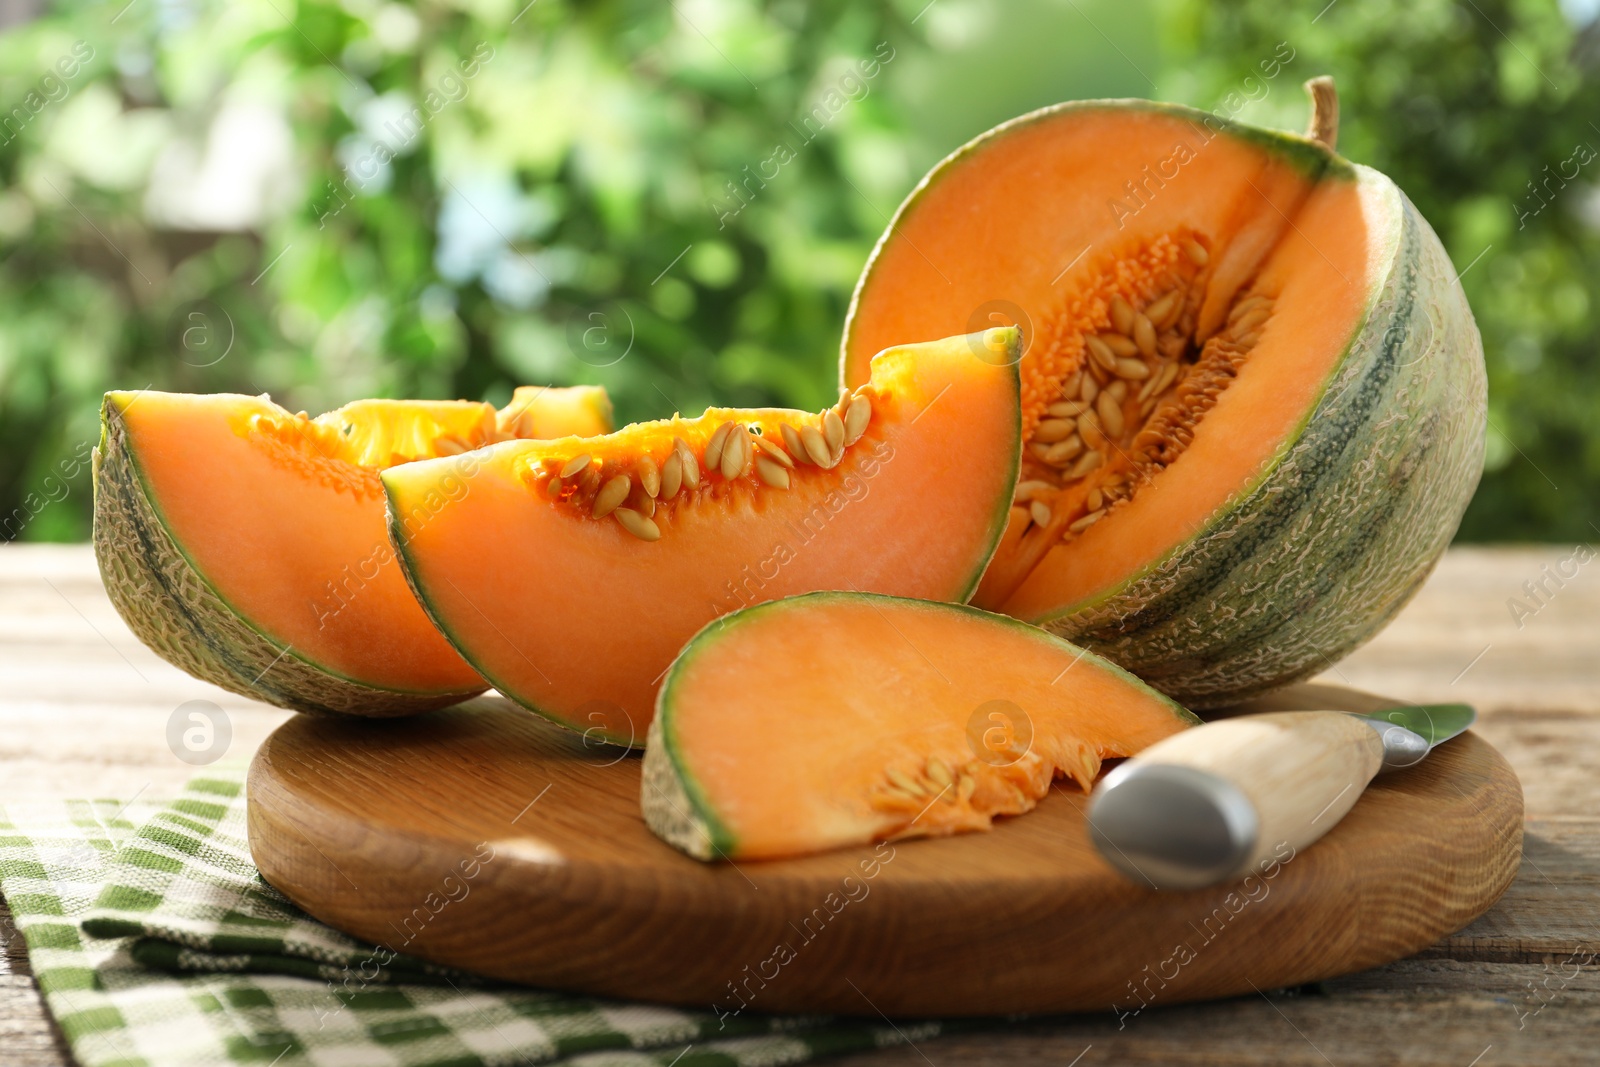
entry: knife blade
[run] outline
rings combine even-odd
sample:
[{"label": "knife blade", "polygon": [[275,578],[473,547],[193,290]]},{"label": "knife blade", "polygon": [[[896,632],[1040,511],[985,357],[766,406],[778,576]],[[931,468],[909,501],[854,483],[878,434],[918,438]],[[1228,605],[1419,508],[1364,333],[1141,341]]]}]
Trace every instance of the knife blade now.
[{"label": "knife blade", "polygon": [[1401,770],[1424,760],[1432,748],[1467,730],[1475,720],[1475,709],[1462,703],[1390,707],[1366,714],[1338,711],[1300,711],[1240,716],[1195,727],[1161,741],[1108,773],[1092,794],[1087,810],[1091,838],[1105,860],[1132,880],[1159,889],[1194,889],[1242,878],[1253,869],[1309,846],[1341,820],[1376,774]]}]

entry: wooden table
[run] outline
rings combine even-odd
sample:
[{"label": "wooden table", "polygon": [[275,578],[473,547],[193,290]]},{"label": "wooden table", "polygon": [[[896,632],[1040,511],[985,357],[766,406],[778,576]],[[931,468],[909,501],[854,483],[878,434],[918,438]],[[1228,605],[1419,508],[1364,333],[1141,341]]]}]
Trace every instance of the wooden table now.
[{"label": "wooden table", "polygon": [[[1302,989],[1145,1012],[1120,1029],[1115,1018],[1093,1017],[1020,1026],[1009,1032],[952,1037],[835,1061],[840,1064],[1081,1064],[1351,1065],[1396,1063],[1475,1067],[1522,1063],[1593,1063],[1600,1059],[1600,656],[1600,562],[1584,563],[1573,578],[1551,578],[1573,546],[1459,549],[1448,556],[1414,603],[1371,645],[1329,670],[1323,679],[1414,701],[1467,700],[1480,707],[1480,732],[1506,754],[1524,781],[1527,814],[1526,850],[1520,877],[1499,904],[1474,924],[1413,959]],[[234,729],[230,757],[246,758],[287,713],[234,696],[188,677],[144,649],[118,619],[102,590],[90,550],[81,546],[0,546],[0,801],[42,796],[168,797],[194,771],[167,749],[166,726],[173,709],[186,700],[209,699],[226,709]],[[21,940],[0,908],[0,1064],[57,1065],[71,1062],[65,1045],[43,1009]],[[1535,601],[1523,585],[1545,583]]]}]

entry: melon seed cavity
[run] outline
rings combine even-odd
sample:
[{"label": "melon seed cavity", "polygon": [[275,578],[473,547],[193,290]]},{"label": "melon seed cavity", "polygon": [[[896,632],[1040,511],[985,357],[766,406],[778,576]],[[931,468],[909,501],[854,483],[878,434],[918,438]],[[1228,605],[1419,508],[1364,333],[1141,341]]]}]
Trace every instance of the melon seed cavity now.
[{"label": "melon seed cavity", "polygon": [[605,438],[592,438],[584,443],[591,451],[565,458],[536,458],[521,475],[525,484],[574,516],[592,521],[609,521],[637,539],[653,543],[662,536],[666,516],[698,498],[720,498],[738,490],[754,493],[787,492],[821,470],[831,470],[839,466],[847,451],[865,435],[872,421],[873,407],[870,385],[844,395],[836,406],[814,416],[802,416],[777,424],[774,431],[725,420],[715,427],[697,451],[682,435],[641,454],[634,448],[619,456],[604,455]]},{"label": "melon seed cavity", "polygon": [[1208,238],[1192,231],[1159,236],[1128,253],[1093,265],[1049,325],[1037,334],[1036,352],[1023,366],[1023,419],[1027,444],[1012,514],[1013,569],[1019,582],[1052,546],[1073,540],[1123,504],[1184,451],[1205,415],[1246,362],[1274,308],[1270,296],[1245,292],[1232,304],[1224,326],[1208,338],[1194,336],[1214,259]]}]

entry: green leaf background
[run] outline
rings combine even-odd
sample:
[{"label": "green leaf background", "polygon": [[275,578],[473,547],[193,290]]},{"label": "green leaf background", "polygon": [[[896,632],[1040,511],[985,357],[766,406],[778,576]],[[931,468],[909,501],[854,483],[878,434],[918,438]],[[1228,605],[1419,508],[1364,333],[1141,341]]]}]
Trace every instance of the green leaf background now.
[{"label": "green leaf background", "polygon": [[[0,34],[0,523],[7,540],[82,540],[89,530],[89,465],[100,394],[110,388],[267,392],[293,410],[320,411],[363,396],[473,397],[503,403],[520,382],[605,384],[624,420],[697,412],[708,403],[816,407],[833,400],[838,337],[852,283],[892,209],[931,163],[988,126],[1035,107],[1075,97],[1136,96],[1180,101],[1264,124],[1303,128],[1305,78],[1332,73],[1342,90],[1341,151],[1394,177],[1440,233],[1457,265],[1483,334],[1490,372],[1490,441],[1484,480],[1459,535],[1465,540],[1588,540],[1600,521],[1600,383],[1595,368],[1600,288],[1600,101],[1595,0],[1339,0],[1298,5],[1190,0],[911,0],[905,3],[563,0],[387,3],[376,0],[116,0],[6,9],[24,18]],[[1271,78],[1261,64],[1290,54]]]}]

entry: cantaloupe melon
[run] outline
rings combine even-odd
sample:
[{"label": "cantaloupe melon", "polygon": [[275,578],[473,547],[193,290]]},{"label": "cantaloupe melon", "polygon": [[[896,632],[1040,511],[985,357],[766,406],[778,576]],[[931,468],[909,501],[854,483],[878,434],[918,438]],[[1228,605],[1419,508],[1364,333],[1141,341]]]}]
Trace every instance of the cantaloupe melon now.
[{"label": "cantaloupe melon", "polygon": [[410,581],[431,617],[471,664],[503,694],[596,740],[643,746],[660,678],[685,641],[708,621],[742,606],[817,589],[854,589],[964,602],[973,592],[1005,525],[1020,447],[1016,359],[1019,331],[996,329],[937,342],[889,349],[872,359],[870,379],[821,414],[779,409],[711,409],[701,416],[632,425],[600,438],[499,444],[483,452],[474,470],[463,477],[450,461],[433,460],[391,468],[382,474],[390,502],[391,531]]},{"label": "cantaloupe melon", "polygon": [[94,534],[97,558],[111,600],[132,630],[152,649],[191,674],[236,692],[298,710],[377,715],[403,714],[457,702],[487,685],[435,630],[405,584],[386,534],[379,470],[423,457],[447,456],[469,471],[478,447],[498,440],[606,432],[610,429],[611,403],[598,387],[524,388],[498,413],[490,404],[459,401],[360,400],[314,419],[285,411],[264,397],[131,392],[107,393],[95,463]]},{"label": "cantaloupe melon", "polygon": [[1140,101],[1092,101],[1045,108],[982,135],[937,166],[906,199],[871,257],[855,293],[843,347],[843,382],[864,382],[869,355],[888,340],[937,336],[996,318],[1021,324],[1027,339],[1021,367],[1026,448],[1008,531],[975,603],[1037,623],[1102,653],[1192,707],[1223,705],[1320,671],[1377,631],[1420,585],[1449,542],[1481,472],[1487,399],[1481,342],[1454,270],[1433,231],[1389,178],[1335,155],[1331,84],[1323,84],[1317,139],[1252,128],[1201,111]]},{"label": "cantaloupe melon", "polygon": [[1113,664],[1024,623],[968,607],[854,593],[815,593],[750,608],[711,623],[683,649],[664,679],[644,763],[641,803],[649,827],[674,846],[702,859],[788,856],[880,840],[988,829],[994,817],[1029,812],[1060,777],[1088,791],[1105,759],[1128,756],[1199,721],[1189,713]]}]

